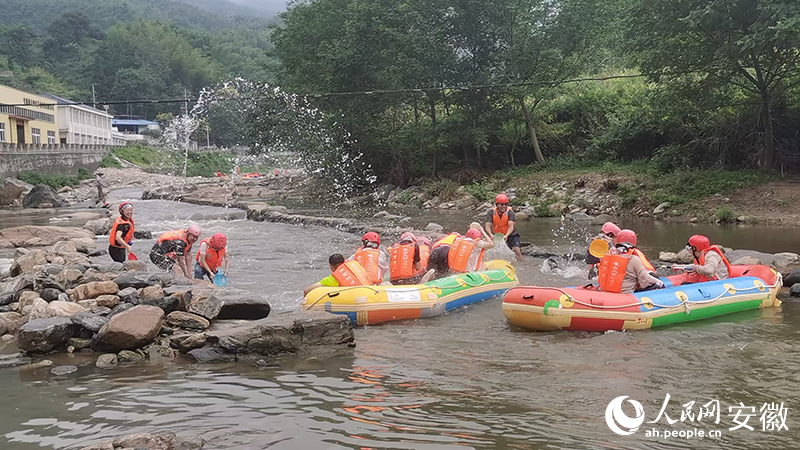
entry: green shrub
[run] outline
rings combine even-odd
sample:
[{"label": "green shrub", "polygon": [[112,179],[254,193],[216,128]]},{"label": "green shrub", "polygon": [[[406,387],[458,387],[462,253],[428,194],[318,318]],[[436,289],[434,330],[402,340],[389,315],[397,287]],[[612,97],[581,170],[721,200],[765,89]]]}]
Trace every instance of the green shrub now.
[{"label": "green shrub", "polygon": [[122,168],[121,164],[114,156],[110,154],[106,154],[99,163],[99,167],[104,168]]},{"label": "green shrub", "polygon": [[494,195],[488,188],[482,184],[477,182],[474,182],[464,187],[468,193],[480,201],[485,202],[492,202]]},{"label": "green shrub", "polygon": [[557,217],[549,208],[550,204],[545,202],[534,205],[534,210],[536,217]]},{"label": "green shrub", "polygon": [[455,200],[458,196],[459,184],[452,180],[446,179],[442,179],[426,186],[425,189],[428,194],[432,196],[438,196],[440,200],[445,201]]},{"label": "green shrub", "polygon": [[169,159],[168,151],[164,149],[159,149],[145,145],[139,144],[133,144],[122,147],[117,147],[112,150],[113,154],[118,157],[136,165],[142,168],[152,168],[164,163]]},{"label": "green shrub", "polygon": [[17,175],[20,180],[35,186],[43,184],[47,185],[54,189],[58,189],[64,186],[69,186],[74,187],[78,185],[81,180],[89,178],[92,176],[88,170],[81,168],[77,176],[72,176],[56,174],[44,174],[36,172],[21,172]]},{"label": "green shrub", "polygon": [[736,221],[736,216],[732,209],[728,206],[724,206],[717,209],[714,215],[714,217],[718,222],[723,223],[732,223]]}]

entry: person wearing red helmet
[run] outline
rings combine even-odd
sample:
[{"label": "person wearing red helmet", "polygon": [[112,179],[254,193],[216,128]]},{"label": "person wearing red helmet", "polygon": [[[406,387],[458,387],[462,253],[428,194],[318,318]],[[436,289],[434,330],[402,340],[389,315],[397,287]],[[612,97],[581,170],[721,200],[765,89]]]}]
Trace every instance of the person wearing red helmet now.
[{"label": "person wearing red helmet", "polygon": [[485,229],[474,221],[465,235],[461,236],[456,233],[446,236],[435,243],[431,249],[428,261],[428,271],[420,281],[424,283],[432,279],[445,277],[453,273],[463,273],[481,270],[483,256],[486,250],[494,248],[492,237],[487,234]]},{"label": "person wearing red helmet", "polygon": [[495,198],[495,206],[487,211],[486,221],[484,226],[487,233],[491,236],[497,233],[503,233],[503,239],[508,247],[514,252],[515,256],[518,261],[522,261],[522,256],[520,248],[520,236],[515,227],[515,213],[509,205],[509,199],[507,195],[500,193]]},{"label": "person wearing red helmet", "polygon": [[[599,239],[605,241],[608,245],[609,250],[614,248],[616,237],[621,230],[617,225],[612,222],[605,222],[601,228],[601,233],[597,235],[594,239]],[[600,261],[600,258],[594,256],[588,250],[585,258],[585,262],[590,265],[589,278],[590,279],[594,278],[597,273],[597,265]]]},{"label": "person wearing red helmet", "polygon": [[200,241],[199,248],[195,258],[194,274],[194,278],[201,279],[206,275],[209,280],[213,282],[214,276],[218,269],[224,265],[223,275],[227,277],[230,261],[227,246],[227,237],[221,233],[216,233],[210,237]]},{"label": "person wearing red helmet", "polygon": [[706,236],[700,235],[692,235],[688,241],[687,246],[692,252],[694,259],[694,263],[690,268],[696,274],[697,282],[726,279],[730,277],[731,269],[730,263],[724,255],[722,250],[716,245],[710,245],[710,241]]},{"label": "person wearing red helmet", "polygon": [[607,292],[626,293],[663,288],[663,281],[653,276],[637,253],[637,236],[632,230],[622,230],[617,234],[615,248],[611,250],[601,259],[598,270],[598,283],[601,290]]},{"label": "person wearing red helmet", "polygon": [[108,252],[114,262],[125,262],[127,256],[127,252],[132,252],[131,245],[134,233],[133,210],[133,205],[129,202],[121,202],[118,208],[120,216],[115,219],[109,233],[109,243]]},{"label": "person wearing red helmet", "polygon": [[[191,247],[199,238],[201,234],[200,228],[196,225],[191,225],[186,229],[171,230],[160,235],[150,251],[150,260],[158,267],[167,272],[174,272],[187,278],[191,278],[193,274],[190,270],[191,264]],[[178,272],[173,270],[176,263],[181,270]]]},{"label": "person wearing red helmet", "polygon": [[422,276],[421,271],[421,260],[420,247],[414,234],[410,232],[404,232],[401,236],[399,241],[389,248],[390,282],[395,285],[402,285],[417,284]]},{"label": "person wearing red helmet", "polygon": [[380,236],[375,232],[370,231],[363,234],[361,240],[362,244],[362,248],[358,249],[347,261],[356,261],[366,270],[372,280],[372,284],[377,285],[381,283],[385,274],[389,269],[389,261],[386,252],[379,248],[380,244]]}]

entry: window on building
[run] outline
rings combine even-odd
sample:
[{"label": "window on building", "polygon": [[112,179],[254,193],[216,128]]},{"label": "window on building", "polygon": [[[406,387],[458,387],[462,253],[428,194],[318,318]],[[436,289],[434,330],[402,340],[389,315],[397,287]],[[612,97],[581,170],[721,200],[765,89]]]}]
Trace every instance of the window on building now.
[{"label": "window on building", "polygon": [[38,128],[31,128],[32,143],[35,144],[41,144],[41,140],[40,129]]},{"label": "window on building", "polygon": [[5,142],[6,140],[6,134],[5,127],[5,123],[0,123],[0,142]]},{"label": "window on building", "polygon": [[56,136],[55,131],[47,131],[47,144],[50,145],[55,145],[56,143]]}]

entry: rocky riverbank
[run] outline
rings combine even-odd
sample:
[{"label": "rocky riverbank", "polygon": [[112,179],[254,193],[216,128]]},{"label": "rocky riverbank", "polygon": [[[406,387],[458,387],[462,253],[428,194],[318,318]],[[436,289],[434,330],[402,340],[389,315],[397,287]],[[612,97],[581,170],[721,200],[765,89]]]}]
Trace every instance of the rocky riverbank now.
[{"label": "rocky riverbank", "polygon": [[232,288],[221,288],[199,280],[191,280],[159,272],[148,272],[148,265],[141,261],[111,262],[99,261],[90,256],[104,254],[94,248],[94,233],[83,229],[63,227],[24,227],[0,230],[0,242],[18,247],[4,277],[0,278],[0,334],[7,350],[15,343],[21,352],[3,355],[0,366],[6,367],[30,364],[45,368],[53,363],[40,358],[48,353],[61,351],[95,353],[98,368],[153,358],[175,358],[183,356],[197,362],[247,360],[254,361],[282,353],[352,346],[354,341],[351,325],[346,317],[323,313],[298,312],[270,315],[270,304],[250,292]]}]

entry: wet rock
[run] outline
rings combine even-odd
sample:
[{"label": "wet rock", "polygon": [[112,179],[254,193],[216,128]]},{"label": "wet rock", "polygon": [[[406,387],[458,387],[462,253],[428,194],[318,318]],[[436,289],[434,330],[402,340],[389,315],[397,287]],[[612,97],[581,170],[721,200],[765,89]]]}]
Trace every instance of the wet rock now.
[{"label": "wet rock", "polygon": [[76,288],[74,294],[70,297],[74,301],[97,298],[101,295],[105,295],[116,294],[119,290],[118,285],[112,281],[100,281],[96,282],[93,282],[81,285]]},{"label": "wet rock", "polygon": [[790,288],[790,296],[795,297],[800,297],[800,283],[794,283]]},{"label": "wet rock", "polygon": [[97,306],[107,307],[112,309],[117,306],[120,302],[120,297],[116,295],[99,295],[95,300]]},{"label": "wet rock", "polygon": [[187,355],[197,363],[211,363],[230,362],[236,360],[236,355],[218,347],[207,346],[207,347],[198,348],[187,352]]},{"label": "wet rock", "polygon": [[135,349],[142,347],[152,342],[157,336],[163,324],[164,316],[164,311],[157,307],[146,305],[137,305],[126,311],[113,315],[107,324],[102,327],[92,341],[92,348],[98,351],[117,351]]},{"label": "wet rock", "polygon": [[177,310],[179,305],[179,299],[175,297],[168,296],[154,299],[143,299],[139,300],[139,305],[148,305],[157,307],[163,310],[166,315],[172,312]]},{"label": "wet rock", "polygon": [[117,294],[121,302],[125,302],[133,304],[138,304],[139,299],[139,295],[138,290],[132,287],[128,287],[119,291]]},{"label": "wet rock", "polygon": [[83,228],[88,230],[97,235],[105,235],[109,234],[112,226],[114,222],[109,218],[100,218],[102,219],[91,220],[86,223]]},{"label": "wet rock", "polygon": [[76,372],[78,371],[78,367],[73,365],[64,365],[66,366],[62,366],[54,367],[51,371],[52,374],[59,376],[65,375]]},{"label": "wet rock", "polygon": [[15,260],[11,267],[10,272],[10,276],[16,276],[22,273],[31,271],[37,266],[43,266],[48,263],[45,252],[42,250],[33,250],[15,259]]},{"label": "wet rock", "polygon": [[173,329],[166,326],[162,326],[161,331],[160,329],[159,335],[164,336],[169,336],[174,334],[174,330]]},{"label": "wet rock", "polygon": [[50,367],[54,365],[53,361],[45,359],[35,362],[37,363],[31,363],[21,366],[18,370],[25,371],[31,371],[43,368]]},{"label": "wet rock", "polygon": [[123,266],[125,271],[136,271],[134,272],[143,271],[147,271],[147,266],[146,262],[137,260],[124,261]]},{"label": "wet rock", "polygon": [[204,444],[202,440],[198,438],[179,438],[174,433],[166,433],[146,434],[142,433],[129,435],[115,438],[115,439],[103,441],[88,447],[85,447],[81,450],[117,450],[124,449],[147,450],[195,450],[202,449]]},{"label": "wet rock", "polygon": [[119,286],[120,289],[124,289],[130,287],[138,289],[160,284],[158,280],[151,279],[152,274],[145,272],[125,272],[112,280]]},{"label": "wet rock", "polygon": [[40,291],[44,289],[54,289],[64,292],[65,288],[57,282],[48,276],[41,276],[34,279],[34,290]]},{"label": "wet rock", "polygon": [[693,218],[690,218],[689,222],[692,223],[698,223],[699,221],[700,220],[696,217],[691,217]]},{"label": "wet rock", "polygon": [[139,294],[141,299],[143,300],[156,299],[164,297],[164,292],[160,284],[155,286],[150,286],[143,288]]},{"label": "wet rock", "polygon": [[569,215],[569,219],[573,221],[580,222],[590,222],[594,219],[589,215],[585,213],[579,212],[575,213],[573,213]]},{"label": "wet rock", "polygon": [[77,338],[73,337],[68,340],[67,345],[72,347],[76,350],[81,351],[79,350],[87,349],[91,347],[91,339],[85,339]]},{"label": "wet rock", "polygon": [[222,307],[217,315],[216,319],[240,319],[255,320],[264,318],[268,316],[271,309],[266,299],[248,291],[232,288],[214,288],[213,295],[222,302]]},{"label": "wet rock", "polygon": [[425,228],[426,231],[433,232],[441,233],[445,230],[444,229],[441,225],[434,223],[430,222]]},{"label": "wet rock", "polygon": [[210,324],[208,320],[198,315],[186,312],[175,311],[168,314],[167,318],[167,322],[169,325],[191,330],[203,330],[209,327]]},{"label": "wet rock", "polygon": [[110,318],[117,314],[121,313],[130,309],[136,306],[130,303],[121,303],[114,308],[113,308],[108,317]]},{"label": "wet rock", "polygon": [[197,292],[193,292],[192,298],[188,310],[188,312],[201,316],[209,320],[215,319],[218,315],[222,308],[223,304],[222,300],[216,297],[214,290],[210,289],[206,290],[202,290]]},{"label": "wet rock", "polygon": [[783,276],[783,286],[786,287],[792,286],[795,284],[800,283],[800,269],[796,269]]},{"label": "wet rock", "polygon": [[13,202],[28,193],[33,187],[33,186],[15,178],[5,178],[0,189],[0,206],[12,205]]},{"label": "wet rock", "polygon": [[797,253],[787,252],[780,252],[782,253],[777,253],[773,256],[776,258],[781,258],[786,260],[791,264],[795,264],[799,262],[800,262],[800,257]]},{"label": "wet rock", "polygon": [[14,302],[14,292],[6,292],[4,293],[0,293],[0,306],[3,306],[8,305]]},{"label": "wet rock", "polygon": [[32,359],[22,353],[14,353],[12,354],[0,354],[0,369],[4,368],[8,368],[22,366],[31,363]]},{"label": "wet rock", "polygon": [[46,208],[63,207],[68,206],[68,204],[60,198],[54,190],[49,185],[37,185],[23,197],[23,206],[26,208],[37,208],[48,207]]},{"label": "wet rock", "polygon": [[18,344],[21,349],[30,352],[45,353],[64,346],[70,337],[72,337],[74,328],[73,322],[68,317],[54,317],[56,318],[40,319],[31,320],[20,328],[18,339]]},{"label": "wet rock", "polygon": [[105,274],[110,273],[119,273],[124,271],[124,267],[123,263],[115,262],[105,264],[98,266],[98,271]]},{"label": "wet rock", "polygon": [[[108,354],[103,354],[99,356],[96,362],[96,367],[104,368],[105,367],[114,367],[118,365],[118,358],[116,354],[112,353],[106,353]],[[93,447],[87,447],[88,449]],[[103,447],[97,447],[99,449]]]},{"label": "wet rock", "polygon": [[97,315],[103,316],[107,316],[112,312],[111,308],[101,306],[97,306],[90,309],[90,312]]},{"label": "wet rock", "polygon": [[134,239],[141,240],[146,240],[153,239],[153,236],[151,231],[143,230],[135,230],[134,233]]},{"label": "wet rock", "polygon": [[46,288],[39,291],[39,296],[43,299],[48,302],[57,301],[61,293],[63,292],[59,290],[54,288]]},{"label": "wet rock", "polygon": [[86,311],[82,311],[70,317],[73,323],[93,333],[99,332],[103,326],[109,322],[109,319]]},{"label": "wet rock", "polygon": [[128,350],[123,350],[118,353],[118,363],[137,363],[142,361],[146,358],[144,356],[137,352],[132,351]]},{"label": "wet rock", "polygon": [[204,347],[207,342],[207,336],[203,333],[194,333],[192,334],[181,334],[170,337],[170,345],[183,353],[186,353],[192,350]]}]

